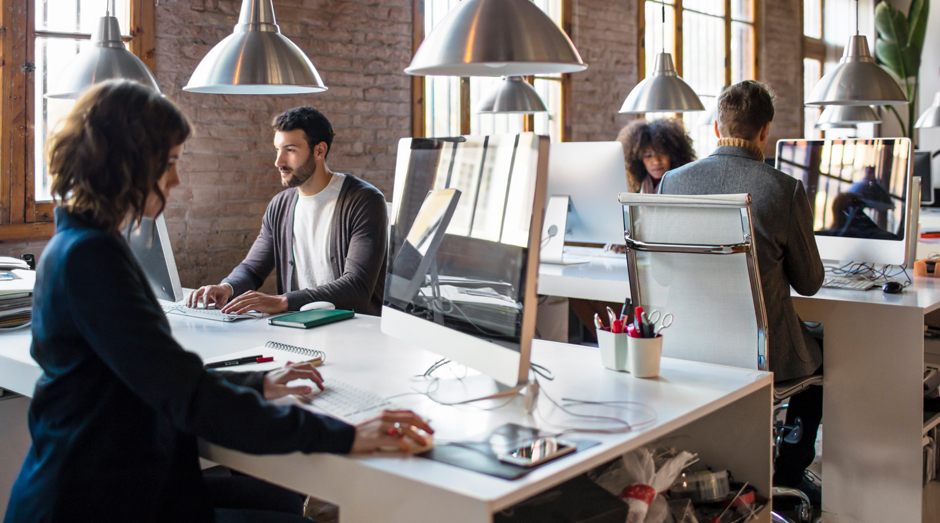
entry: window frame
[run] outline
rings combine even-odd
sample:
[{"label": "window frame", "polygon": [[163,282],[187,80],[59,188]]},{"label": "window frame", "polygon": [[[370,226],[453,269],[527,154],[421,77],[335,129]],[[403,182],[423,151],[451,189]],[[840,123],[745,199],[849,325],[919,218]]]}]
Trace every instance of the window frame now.
[{"label": "window frame", "polygon": [[[822,78],[826,61],[825,26],[825,0],[820,0],[819,4],[820,36],[818,39],[805,35],[805,1],[800,1],[801,41],[801,61],[807,59],[817,60],[819,63],[819,76]],[[806,134],[806,118],[805,111],[801,111],[801,118],[800,127]],[[805,139],[819,139],[822,134],[819,130],[815,130],[815,136],[804,136]],[[817,120],[823,111],[823,107],[819,107],[817,111]],[[801,99],[805,101],[807,94],[804,92]],[[805,83],[801,81],[801,86]]]},{"label": "window frame", "polygon": [[[53,213],[54,204],[50,201],[35,202],[34,131],[35,127],[32,115],[35,104],[33,86],[34,51],[36,37],[34,8],[36,0],[0,0],[0,27],[4,28],[0,36],[0,71],[0,243],[49,239],[54,232]],[[124,39],[129,43],[130,51],[140,58],[155,75],[155,19],[153,2],[144,0],[129,0],[130,39]],[[38,36],[54,36],[67,34],[53,31],[40,31]],[[68,33],[68,37],[89,40],[89,36]]]},{"label": "window frame", "polygon": [[[731,0],[724,0],[724,15],[720,17],[716,15],[707,15],[724,19],[724,50],[725,54],[724,67],[725,85],[731,85],[732,70],[731,49],[732,31],[732,22],[739,23],[747,23],[753,26],[754,36],[752,55],[754,59],[754,78],[760,78],[760,57],[759,53],[760,45],[761,13],[759,0],[753,0],[753,22],[743,22],[732,18]],[[701,12],[683,6],[683,0],[674,0],[673,7],[675,14],[673,18],[674,24],[674,46],[670,51],[673,57],[674,65],[679,76],[683,76],[683,14],[685,10],[697,13]],[[647,77],[646,70],[646,0],[638,0],[637,5],[637,47],[638,51],[637,60],[638,82]],[[652,0],[657,3],[665,3],[660,0]]]},{"label": "window frame", "polygon": [[[413,76],[411,84],[412,93],[411,136],[415,138],[427,137],[425,91],[426,83],[424,76]],[[561,86],[561,99],[559,112],[561,135],[560,140],[564,142],[571,141],[572,129],[569,116],[571,89],[571,73],[561,74],[561,78],[544,76],[527,76],[525,81],[534,86],[534,79],[559,81]],[[471,131],[470,77],[460,77],[459,88],[459,129],[461,135],[469,135]],[[412,56],[417,50],[425,37],[425,0],[413,0],[413,43]],[[561,26],[570,39],[572,12],[572,0],[561,0]],[[523,115],[523,132],[532,132],[535,127],[535,115]]]}]

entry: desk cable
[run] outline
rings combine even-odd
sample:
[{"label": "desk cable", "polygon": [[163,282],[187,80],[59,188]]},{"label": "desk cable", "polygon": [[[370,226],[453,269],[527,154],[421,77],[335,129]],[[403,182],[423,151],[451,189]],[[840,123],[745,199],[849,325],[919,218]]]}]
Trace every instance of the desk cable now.
[{"label": "desk cable", "polygon": [[912,280],[908,272],[905,264],[898,265],[888,264],[877,267],[873,264],[865,262],[848,262],[840,266],[824,266],[825,272],[829,273],[835,276],[848,277],[863,277],[871,282],[880,283],[883,281],[892,281],[893,278],[903,274],[906,279],[902,284],[905,288],[912,284]]}]

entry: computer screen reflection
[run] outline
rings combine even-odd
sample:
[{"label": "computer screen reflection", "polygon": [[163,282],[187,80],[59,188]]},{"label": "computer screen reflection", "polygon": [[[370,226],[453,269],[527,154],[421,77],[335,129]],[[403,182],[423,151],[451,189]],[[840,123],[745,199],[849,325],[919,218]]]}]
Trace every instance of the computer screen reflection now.
[{"label": "computer screen reflection", "polygon": [[390,233],[389,272],[385,295],[385,305],[415,316],[518,351],[521,341],[521,328],[527,261],[527,247],[535,189],[538,154],[536,136],[524,134],[412,140],[410,161],[402,183],[396,183],[396,197]]},{"label": "computer screen reflection", "polygon": [[904,227],[906,184],[909,161],[907,148],[890,139],[779,142],[777,162],[780,170],[803,181],[814,215],[814,228],[817,235],[900,241],[904,239]]}]

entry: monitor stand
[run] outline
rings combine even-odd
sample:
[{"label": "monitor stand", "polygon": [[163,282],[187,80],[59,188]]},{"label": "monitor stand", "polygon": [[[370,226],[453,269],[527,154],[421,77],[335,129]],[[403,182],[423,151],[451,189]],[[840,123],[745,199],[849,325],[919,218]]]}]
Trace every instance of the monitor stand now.
[{"label": "monitor stand", "polygon": [[567,221],[570,204],[570,197],[566,195],[556,195],[550,197],[546,207],[540,246],[540,263],[568,265],[587,263],[583,260],[577,261],[564,261],[564,241],[567,230]]}]

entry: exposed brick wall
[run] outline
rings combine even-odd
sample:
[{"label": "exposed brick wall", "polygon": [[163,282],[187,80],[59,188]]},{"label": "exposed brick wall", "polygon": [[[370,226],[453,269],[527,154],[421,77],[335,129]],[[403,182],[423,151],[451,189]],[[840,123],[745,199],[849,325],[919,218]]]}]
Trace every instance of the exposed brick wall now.
[{"label": "exposed brick wall", "polygon": [[[281,189],[275,169],[270,118],[292,106],[307,104],[320,108],[333,121],[337,134],[328,162],[333,169],[363,177],[390,196],[398,138],[409,135],[410,78],[401,73],[411,57],[411,0],[274,0],[281,31],[310,56],[330,90],[316,95],[272,97],[205,95],[181,91],[198,62],[214,44],[229,34],[237,20],[238,0],[162,0],[157,7],[156,73],[162,90],[182,107],[194,122],[196,136],[188,142],[181,164],[182,186],[174,191],[166,213],[183,286],[219,281],[243,258],[258,232],[262,214],[271,197]],[[573,0],[572,39],[590,68],[573,76],[570,116],[574,141],[612,140],[633,117],[616,112],[637,81],[637,4],[620,0]],[[801,135],[802,89],[799,0],[760,0],[762,9],[761,52],[761,76],[779,95],[771,145],[778,138]],[[45,242],[0,245],[0,256],[42,251]],[[273,290],[270,280],[265,289]]]},{"label": "exposed brick wall", "polygon": [[281,111],[299,105],[312,105],[326,113],[337,134],[328,158],[331,169],[357,175],[389,195],[392,185],[397,140],[410,132],[410,79],[401,73],[411,56],[411,0],[275,0],[276,17],[282,32],[310,56],[329,90],[315,95],[291,96],[234,96],[187,93],[182,90],[194,68],[215,43],[231,33],[241,2],[230,0],[183,0],[160,2],[156,12],[156,73],[163,92],[182,107],[195,124],[195,137],[187,143],[181,163],[182,185],[173,193],[166,215],[183,286],[220,281],[244,256],[257,235],[264,210],[273,195],[282,189],[275,167],[270,119]]},{"label": "exposed brick wall", "polygon": [[776,93],[775,115],[770,134],[764,153],[767,157],[774,157],[776,142],[780,139],[802,137],[803,95],[802,35],[803,29],[800,7],[801,0],[759,0],[763,22],[760,32],[759,53],[760,80],[768,85]]},{"label": "exposed brick wall", "polygon": [[572,89],[570,119],[572,127],[572,141],[609,141],[615,139],[620,129],[636,117],[617,113],[628,94],[637,83],[637,3],[620,0],[573,0],[572,13],[572,38],[583,59],[590,66],[586,71],[572,75]]}]

